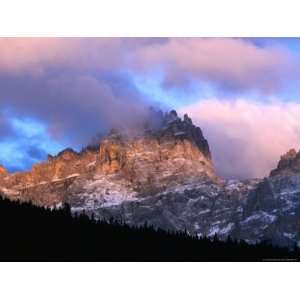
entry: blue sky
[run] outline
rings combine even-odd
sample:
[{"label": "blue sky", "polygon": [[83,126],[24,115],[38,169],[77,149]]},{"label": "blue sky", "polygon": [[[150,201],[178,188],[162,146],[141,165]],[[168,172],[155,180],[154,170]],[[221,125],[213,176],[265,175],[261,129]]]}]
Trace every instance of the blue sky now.
[{"label": "blue sky", "polygon": [[14,134],[0,141],[0,161],[4,162],[5,167],[11,171],[24,170],[28,169],[33,164],[45,159],[48,154],[55,154],[67,146],[62,143],[58,143],[54,140],[50,138],[43,123],[29,118],[21,119],[13,117],[9,119],[10,125],[14,132]]},{"label": "blue sky", "polygon": [[[266,169],[274,165],[282,150],[291,146],[298,147],[297,122],[292,114],[300,100],[299,81],[299,71],[300,38],[250,38],[246,39],[230,38],[169,38],[162,39],[144,38],[0,38],[0,162],[11,171],[31,169],[32,164],[45,159],[48,153],[55,154],[69,145],[78,151],[97,136],[102,135],[112,126],[130,126],[135,120],[143,117],[148,106],[152,105],[165,110],[176,108],[181,114],[187,109],[199,125],[206,128],[207,136],[221,173],[237,176],[242,172],[226,172],[228,167],[225,162],[230,160],[229,154],[223,154],[222,144],[215,142],[224,140],[226,146],[229,138],[235,141],[237,149],[245,147],[245,141],[236,133],[224,123],[224,116],[215,113],[221,111],[232,114],[248,115],[240,109],[250,104],[253,119],[262,109],[271,119],[267,121],[273,124],[275,118],[281,118],[276,108],[284,109],[287,113],[284,120],[292,129],[281,133],[279,128],[277,144],[284,144],[272,155],[272,161],[261,171],[251,171],[248,165],[239,167],[249,169],[243,177],[260,175],[266,173]],[[241,118],[240,123],[245,133],[254,126],[255,122],[247,124]],[[256,132],[249,143],[257,146],[255,136],[262,134],[262,128],[255,128]],[[267,156],[268,151],[264,145],[259,145],[263,156]],[[222,125],[223,130],[217,133],[212,129]],[[290,134],[290,138],[282,141],[284,135]],[[288,103],[296,106],[291,109]],[[240,161],[247,161],[246,156]],[[199,111],[200,106],[205,112]]]}]

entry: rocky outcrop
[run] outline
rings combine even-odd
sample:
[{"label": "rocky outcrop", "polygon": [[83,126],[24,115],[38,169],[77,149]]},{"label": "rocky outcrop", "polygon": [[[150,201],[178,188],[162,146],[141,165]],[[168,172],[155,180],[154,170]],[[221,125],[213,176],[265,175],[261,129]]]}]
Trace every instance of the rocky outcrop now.
[{"label": "rocky outcrop", "polygon": [[[105,177],[117,186],[122,185],[142,196],[154,194],[172,186],[188,182],[200,182],[204,180],[217,181],[219,180],[215,174],[208,145],[199,127],[194,126],[191,119],[186,115],[182,121],[174,110],[165,114],[153,111],[150,120],[144,124],[143,130],[118,132],[114,130],[102,140],[98,147],[88,147],[79,153],[71,149],[66,149],[55,156],[49,155],[47,161],[34,165],[30,172],[17,173],[6,176],[6,180],[1,185],[3,191],[9,191],[10,196],[26,200],[30,199],[37,203],[50,205],[65,201],[73,201],[70,196],[75,200],[83,196],[86,182],[93,178]],[[65,185],[58,184],[61,180]],[[104,185],[102,190],[108,190]],[[75,185],[76,193],[72,190]]]},{"label": "rocky outcrop", "polygon": [[[0,166],[0,187],[3,185],[4,179],[8,174],[6,169],[1,165]],[[1,187],[0,190],[1,192]]]},{"label": "rocky outcrop", "polygon": [[290,149],[286,154],[282,155],[278,164],[277,168],[271,171],[270,176],[285,175],[290,175],[295,174],[300,172],[300,152],[297,153],[295,149]]},{"label": "rocky outcrop", "polygon": [[182,121],[175,111],[171,111],[160,120],[160,127],[148,126],[145,130],[142,135],[121,135],[115,132],[101,142],[99,154],[97,161],[97,170],[102,174],[114,174],[119,173],[122,178],[126,179],[135,190],[144,193],[153,193],[157,190],[161,190],[168,187],[173,186],[189,181],[210,180],[215,181],[219,180],[215,174],[207,141],[206,141],[199,127],[194,126],[190,118],[186,115]]},{"label": "rocky outcrop", "polygon": [[81,154],[78,153],[71,149],[66,149],[58,154],[57,156],[53,156],[49,155],[47,161],[43,162],[33,165],[32,170],[28,172],[20,172],[11,174],[6,177],[6,187],[27,187],[41,183],[50,182],[63,179],[76,173],[77,174],[83,173],[89,170],[89,163],[96,161],[97,154],[92,152],[87,151]]},{"label": "rocky outcrop", "polygon": [[243,210],[243,215],[241,225],[241,229],[243,233],[243,238],[250,240],[258,240],[267,239],[281,245],[287,245],[291,246],[296,242],[300,247],[300,153],[292,149],[280,158],[277,168],[270,172],[270,176],[262,180],[252,192],[248,195],[246,203]]},{"label": "rocky outcrop", "polygon": [[5,176],[7,174],[7,170],[1,165],[0,166],[0,176]]},{"label": "rocky outcrop", "polygon": [[121,136],[114,136],[112,135],[102,141],[100,145],[99,155],[97,157],[97,171],[104,174],[112,174],[118,172],[125,166],[126,162],[126,148]]}]

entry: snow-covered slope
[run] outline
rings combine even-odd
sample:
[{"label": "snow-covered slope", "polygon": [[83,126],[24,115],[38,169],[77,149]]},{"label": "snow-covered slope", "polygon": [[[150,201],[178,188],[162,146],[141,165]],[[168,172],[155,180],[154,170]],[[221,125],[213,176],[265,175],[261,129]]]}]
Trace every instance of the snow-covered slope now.
[{"label": "snow-covered slope", "polygon": [[73,211],[76,212],[84,211],[88,214],[101,219],[110,219],[111,217],[130,224],[142,226],[146,223],[153,226],[175,231],[178,230],[185,230],[191,234],[202,236],[212,236],[216,234],[225,239],[229,235],[239,238],[238,228],[242,215],[247,196],[250,190],[254,189],[258,181],[253,179],[252,181],[231,181],[217,184],[212,182],[208,182],[184,184],[176,187],[167,189],[163,192],[154,195],[138,198],[137,202],[134,197],[130,202],[128,199],[119,204],[103,205],[86,205],[86,202],[73,206]]}]

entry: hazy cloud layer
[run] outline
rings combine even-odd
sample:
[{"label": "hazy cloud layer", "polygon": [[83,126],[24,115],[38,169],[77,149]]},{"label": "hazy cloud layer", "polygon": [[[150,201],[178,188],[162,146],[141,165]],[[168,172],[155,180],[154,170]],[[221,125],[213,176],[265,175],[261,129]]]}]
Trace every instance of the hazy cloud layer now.
[{"label": "hazy cloud layer", "polygon": [[138,45],[150,44],[145,38],[139,40],[115,38],[111,39],[105,38],[96,39],[92,38],[2,38],[0,42],[0,110],[9,110],[11,115],[22,117],[32,117],[46,124],[52,137],[56,139],[66,137],[74,144],[85,144],[92,136],[104,131],[113,126],[126,126],[138,119],[143,117],[147,100],[136,88],[128,75],[125,67],[128,54]]},{"label": "hazy cloud layer", "polygon": [[291,148],[300,149],[300,129],[299,125],[300,115],[300,103],[286,103],[279,101],[275,101],[268,103],[261,103],[243,99],[235,100],[226,100],[210,99],[200,101],[190,106],[182,108],[182,113],[187,112],[202,129],[209,142],[213,155],[213,159],[219,174],[227,178],[249,178],[266,176],[277,164],[281,155]]},{"label": "hazy cloud layer", "polygon": [[166,40],[161,38],[0,38],[0,71],[14,73],[26,72],[35,76],[42,74],[48,71],[53,67],[59,67],[70,68],[74,71],[89,71],[93,70],[104,71],[120,70],[129,69],[131,64],[135,61],[136,50],[153,45],[158,45]]},{"label": "hazy cloud layer", "polygon": [[44,72],[52,66],[56,67],[60,66],[69,67],[76,69],[89,69],[94,68],[107,69],[119,65],[123,58],[124,53],[119,49],[123,48],[126,50],[125,45],[127,41],[117,38],[112,39],[104,38],[97,39],[93,38],[0,38],[0,70],[4,72],[18,73],[23,72],[27,72],[34,75],[39,75]]},{"label": "hazy cloud layer", "polygon": [[53,138],[59,140],[66,137],[72,142],[79,144],[85,144],[92,136],[113,126],[125,124],[129,124],[138,118],[142,118],[144,111],[144,100],[135,89],[130,87],[130,82],[120,76],[114,79],[119,81],[117,88],[113,89],[114,83],[109,83],[109,79],[103,80],[84,75],[75,77],[70,74],[46,79],[44,77],[32,79],[25,76],[11,76],[0,77],[0,109],[9,111],[11,115],[22,118],[28,116],[40,121],[46,124],[50,134]]}]

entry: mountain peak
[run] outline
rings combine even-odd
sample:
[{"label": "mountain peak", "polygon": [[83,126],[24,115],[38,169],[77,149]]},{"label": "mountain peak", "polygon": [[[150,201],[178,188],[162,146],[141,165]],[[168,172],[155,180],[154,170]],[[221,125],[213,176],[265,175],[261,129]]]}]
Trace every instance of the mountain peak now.
[{"label": "mountain peak", "polygon": [[297,153],[295,149],[293,148],[291,149],[285,154],[280,158],[284,159],[294,159],[296,157]]},{"label": "mountain peak", "polygon": [[93,149],[99,148],[102,142],[109,140],[122,141],[147,138],[155,138],[160,140],[158,141],[175,140],[188,140],[198,147],[201,152],[209,159],[211,159],[211,155],[208,143],[203,134],[200,128],[194,125],[191,118],[185,113],[182,120],[178,115],[175,109],[165,113],[160,110],[155,110],[154,108],[150,108],[147,117],[142,125],[135,128],[112,128],[107,135],[98,141],[93,147]]},{"label": "mountain peak", "polygon": [[160,111],[154,112],[150,115],[152,116],[147,128],[143,133],[157,136],[161,139],[169,139],[188,140],[197,146],[202,153],[209,159],[211,159],[211,155],[208,143],[204,137],[202,132],[200,128],[194,125],[191,118],[186,114],[184,115],[183,119],[180,118],[175,110],[171,110],[171,111],[164,114]]},{"label": "mountain peak", "polygon": [[53,156],[49,154],[48,155],[48,160],[50,161],[54,159],[60,159],[69,160],[79,155],[76,151],[71,148],[66,148],[59,152],[57,155]]},{"label": "mountain peak", "polygon": [[300,173],[300,152],[298,152],[293,148],[280,157],[280,159],[276,168],[270,172],[270,176],[285,175],[289,175],[297,173]]},{"label": "mountain peak", "polygon": [[172,181],[176,182],[175,177],[180,180],[186,176],[187,180],[198,176],[207,177],[212,179],[216,178],[211,160],[211,156],[208,143],[204,137],[200,128],[193,125],[192,121],[186,114],[183,120],[178,116],[176,111],[173,110],[164,114],[160,111],[151,110],[151,118],[141,132],[121,131],[111,131],[101,142],[99,146],[99,154],[97,157],[96,169],[101,173],[110,174],[120,173],[131,182],[139,186],[146,185],[150,177],[153,185],[156,180],[159,186],[159,180],[163,175],[157,171],[169,174],[169,179],[165,181],[168,186]]}]

